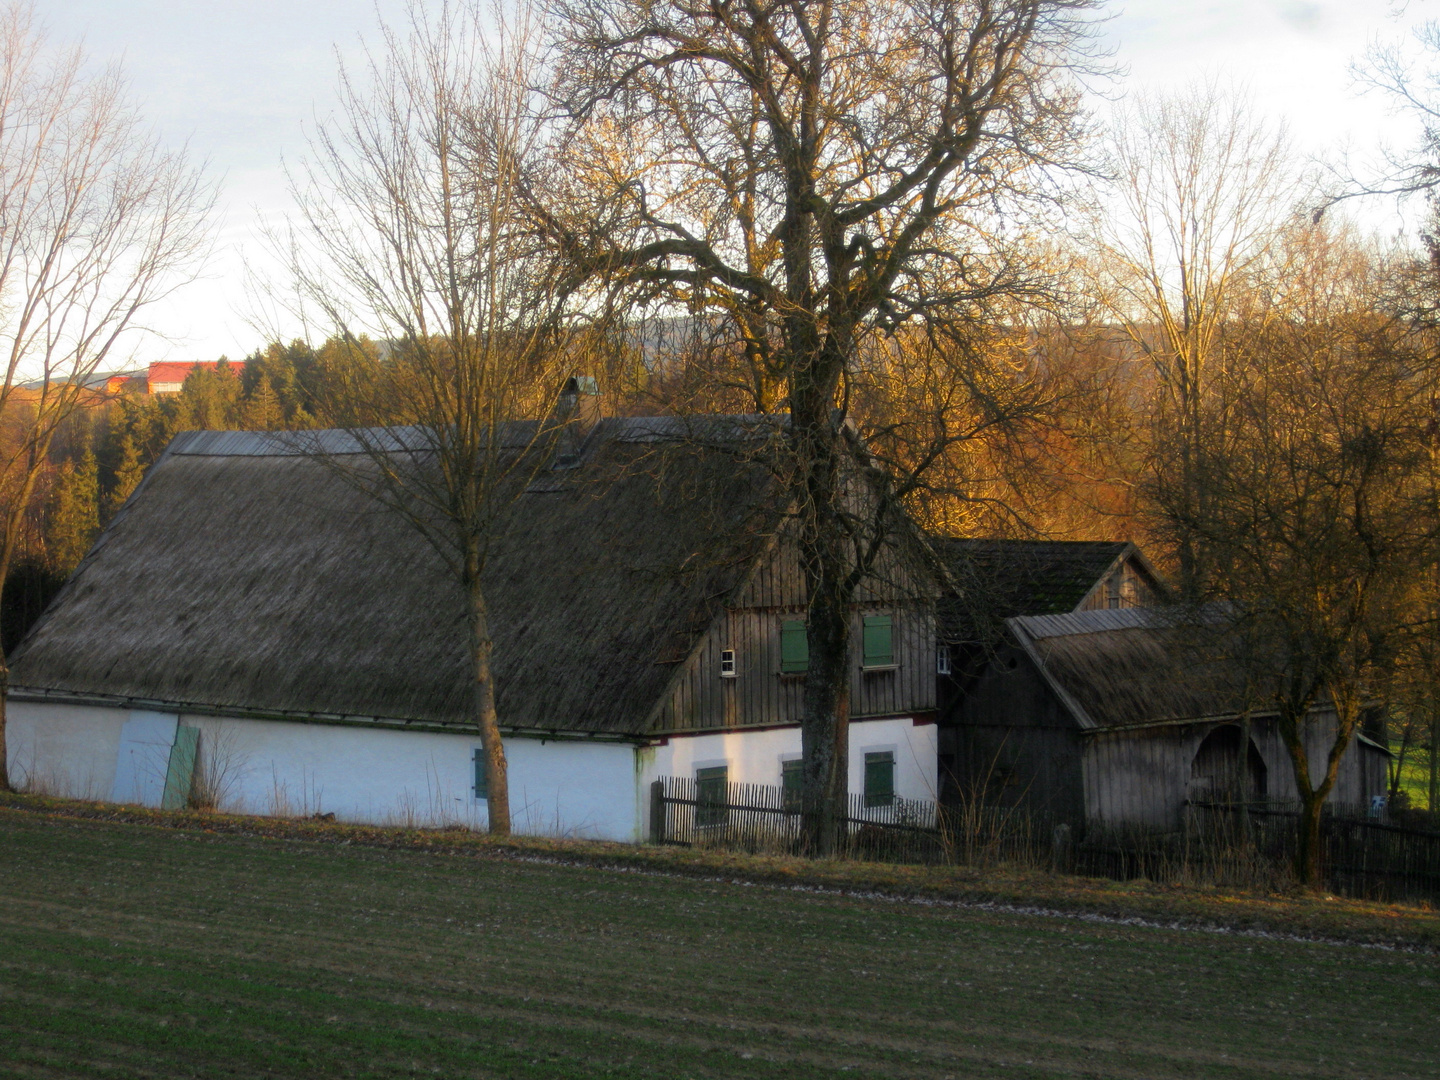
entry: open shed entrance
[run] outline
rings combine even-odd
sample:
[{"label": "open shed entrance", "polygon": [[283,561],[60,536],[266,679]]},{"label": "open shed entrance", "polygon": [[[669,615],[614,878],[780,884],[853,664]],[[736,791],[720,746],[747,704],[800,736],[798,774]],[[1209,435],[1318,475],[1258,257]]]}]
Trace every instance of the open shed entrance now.
[{"label": "open shed entrance", "polygon": [[1239,725],[1225,724],[1210,732],[1201,743],[1192,762],[1191,775],[1191,798],[1203,801],[1252,801],[1266,798],[1268,789],[1268,769],[1253,740],[1247,740]]}]

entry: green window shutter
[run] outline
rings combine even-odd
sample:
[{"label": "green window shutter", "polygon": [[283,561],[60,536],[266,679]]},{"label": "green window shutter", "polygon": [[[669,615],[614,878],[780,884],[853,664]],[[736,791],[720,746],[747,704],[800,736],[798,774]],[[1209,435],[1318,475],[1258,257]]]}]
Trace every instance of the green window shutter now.
[{"label": "green window shutter", "polygon": [[863,623],[863,633],[864,667],[877,667],[894,665],[893,634],[892,616],[888,615],[865,616]]},{"label": "green window shutter", "polygon": [[487,760],[484,748],[475,748],[472,755],[473,771],[473,790],[475,799],[484,800],[488,798],[488,788],[486,766]]},{"label": "green window shutter", "polygon": [[894,752],[887,751],[866,753],[864,764],[864,806],[869,807],[890,806],[894,801]]},{"label": "green window shutter", "polygon": [[175,741],[170,752],[161,803],[162,810],[184,809],[189,803],[198,749],[199,729],[182,725],[177,727]]},{"label": "green window shutter", "polygon": [[785,813],[799,813],[802,806],[803,778],[803,762],[799,760],[782,762],[782,807]]},{"label": "green window shutter", "polygon": [[781,645],[781,672],[803,672],[808,670],[808,642],[806,632],[806,623],[802,620],[786,620],[782,622]]},{"label": "green window shutter", "polygon": [[696,803],[695,824],[702,827],[725,825],[728,821],[728,766],[719,766],[696,770]]}]

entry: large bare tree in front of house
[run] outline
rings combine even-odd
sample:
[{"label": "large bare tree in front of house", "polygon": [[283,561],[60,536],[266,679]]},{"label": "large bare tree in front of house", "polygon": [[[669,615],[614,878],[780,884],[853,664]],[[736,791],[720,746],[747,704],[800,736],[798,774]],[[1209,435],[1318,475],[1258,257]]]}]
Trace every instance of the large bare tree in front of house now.
[{"label": "large bare tree in front of house", "polygon": [[[0,414],[12,428],[0,466],[0,591],[7,575],[58,429],[94,396],[86,381],[129,344],[146,310],[190,279],[209,242],[208,215],[214,192],[181,151],[166,151],[141,121],[118,67],[91,71],[81,49],[52,47],[27,2],[10,2],[0,9],[0,345],[5,375],[0,387]],[[0,791],[10,788],[4,722],[9,670],[0,656]]]},{"label": "large bare tree in front of house", "polygon": [[[485,565],[508,503],[525,485],[521,474],[542,458],[549,423],[517,424],[518,417],[541,415],[554,398],[566,348],[555,332],[560,297],[552,260],[527,234],[516,193],[537,181],[539,128],[529,119],[529,24],[524,16],[448,2],[431,13],[413,4],[405,31],[388,28],[363,72],[341,72],[341,113],[318,130],[312,159],[294,186],[303,221],[286,246],[299,301],[350,347],[347,381],[318,405],[322,421],[345,430],[364,453],[341,458],[314,444],[315,453],[413,525],[442,557],[467,599],[472,714],[484,749],[489,829],[499,835],[511,831],[507,773],[492,672],[493,638],[484,585]],[[363,334],[387,344],[377,350]]]},{"label": "large bare tree in front of house", "polygon": [[[1046,295],[1050,275],[1033,257],[1056,171],[1076,153],[1077,90],[1068,80],[1089,41],[1090,0],[719,0],[553,0],[552,102],[569,121],[567,188],[555,199],[549,224],[568,255],[585,275],[633,288],[641,303],[726,329],[749,368],[748,389],[758,410],[789,413],[775,453],[788,487],[808,601],[803,727],[803,827],[811,851],[834,851],[846,806],[850,612],[858,589],[901,523],[899,508],[956,442],[951,407],[971,425],[1014,352],[989,346],[995,327],[1016,327],[1016,303]],[[940,406],[893,434],[888,458],[856,423],[852,394],[868,378],[877,387],[896,366],[895,348],[909,348],[909,361],[941,361],[934,384]]]}]

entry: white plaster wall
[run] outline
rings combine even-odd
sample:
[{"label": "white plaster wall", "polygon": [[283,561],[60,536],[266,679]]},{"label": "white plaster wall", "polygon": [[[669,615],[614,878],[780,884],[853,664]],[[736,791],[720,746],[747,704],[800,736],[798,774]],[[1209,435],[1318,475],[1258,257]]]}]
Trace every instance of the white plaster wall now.
[{"label": "white plaster wall", "polygon": [[[200,756],[218,770],[223,809],[260,814],[304,815],[333,812],[343,821],[432,826],[456,823],[483,828],[487,822],[485,804],[473,797],[472,755],[479,737],[317,724],[180,715],[180,723],[201,729]],[[513,824],[517,832],[633,841],[639,839],[635,748],[629,744],[506,739]],[[19,778],[35,777],[36,786],[62,796],[109,799],[124,725],[133,714],[125,709],[11,702],[7,744]]]},{"label": "white plaster wall", "polygon": [[[675,735],[646,755],[640,768],[642,786],[648,791],[648,784],[660,776],[692,777],[696,769],[726,765],[730,782],[779,786],[783,761],[801,757],[801,735],[798,726],[763,730]],[[895,752],[895,794],[906,799],[936,799],[937,768],[936,726],[932,723],[917,725],[909,717],[874,720],[855,720],[849,726],[849,790],[853,793],[863,792],[864,753],[889,750]]]},{"label": "white plaster wall", "polygon": [[[480,741],[472,736],[180,714],[179,722],[201,729],[200,757],[217,772],[222,809],[259,814],[302,815],[334,812],[341,821],[432,826],[457,823],[482,829],[487,823],[485,804],[473,797],[472,756]],[[800,757],[800,731],[795,728],[674,736],[661,746],[635,748],[630,744],[506,739],[513,823],[517,832],[634,841],[644,839],[651,781],[661,775],[690,776],[698,768],[725,763],[734,782],[779,785],[783,760]],[[123,727],[135,714],[126,709],[11,701],[7,744],[18,779],[57,795],[95,799],[111,798]],[[862,792],[864,753],[888,749],[896,754],[896,794],[908,799],[934,799],[936,772],[936,726],[899,719],[853,721],[850,727],[850,791]]]},{"label": "white plaster wall", "polygon": [[125,710],[84,706],[30,703],[11,700],[7,707],[6,742],[11,778],[16,785],[47,794],[78,799],[109,800],[113,789],[122,730],[131,713]]}]

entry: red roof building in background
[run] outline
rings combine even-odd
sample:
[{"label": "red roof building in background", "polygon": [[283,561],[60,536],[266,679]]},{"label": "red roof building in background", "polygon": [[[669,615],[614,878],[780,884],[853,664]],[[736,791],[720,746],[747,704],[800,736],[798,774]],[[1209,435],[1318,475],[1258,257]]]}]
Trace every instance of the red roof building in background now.
[{"label": "red roof building in background", "polygon": [[147,381],[147,392],[151,394],[176,393],[181,391],[185,379],[196,367],[214,371],[221,361],[196,361],[192,362],[154,362],[149,365]]}]

